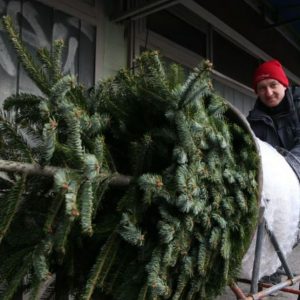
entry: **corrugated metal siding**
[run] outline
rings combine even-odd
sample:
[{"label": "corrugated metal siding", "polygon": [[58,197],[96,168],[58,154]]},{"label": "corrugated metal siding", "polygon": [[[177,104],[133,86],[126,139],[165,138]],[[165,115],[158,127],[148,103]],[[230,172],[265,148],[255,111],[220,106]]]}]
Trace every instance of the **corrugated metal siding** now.
[{"label": "corrugated metal siding", "polygon": [[213,84],[216,91],[223,97],[232,104],[238,109],[246,116],[247,116],[249,111],[253,108],[255,101],[255,96],[252,97],[233,88],[215,80],[214,80]]}]

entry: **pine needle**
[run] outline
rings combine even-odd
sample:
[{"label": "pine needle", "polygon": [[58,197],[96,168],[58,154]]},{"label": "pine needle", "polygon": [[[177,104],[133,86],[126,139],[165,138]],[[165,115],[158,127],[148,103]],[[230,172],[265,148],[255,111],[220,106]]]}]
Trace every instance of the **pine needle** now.
[{"label": "pine needle", "polygon": [[[25,177],[20,177],[22,178],[17,179],[16,183],[13,186],[8,193],[5,198],[6,203],[6,207],[2,207],[2,212],[5,213],[0,220],[0,245],[7,232],[11,224],[13,221],[22,201],[22,193],[24,192],[25,184]],[[2,201],[4,201],[3,198]]]},{"label": "pine needle", "polygon": [[96,287],[98,281],[101,274],[101,273],[106,270],[103,269],[107,263],[108,262],[106,261],[111,259],[111,252],[114,248],[118,248],[119,244],[119,240],[116,234],[117,233],[113,233],[103,246],[89,275],[89,277],[86,284],[85,289],[80,297],[81,300],[90,300]]}]

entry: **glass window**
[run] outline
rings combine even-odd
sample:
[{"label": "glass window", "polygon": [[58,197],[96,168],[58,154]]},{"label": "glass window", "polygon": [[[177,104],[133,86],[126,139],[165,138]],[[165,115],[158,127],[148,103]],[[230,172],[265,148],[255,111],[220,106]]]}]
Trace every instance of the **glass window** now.
[{"label": "glass window", "polygon": [[182,46],[190,50],[203,57],[207,57],[207,47],[206,34],[178,18],[166,10],[163,10],[156,13],[152,14],[147,17],[147,28],[161,35]]},{"label": "glass window", "polygon": [[218,33],[214,31],[213,34],[213,60],[214,68],[221,73],[247,86],[252,87],[252,79],[253,73],[259,63],[259,60],[240,48]]}]

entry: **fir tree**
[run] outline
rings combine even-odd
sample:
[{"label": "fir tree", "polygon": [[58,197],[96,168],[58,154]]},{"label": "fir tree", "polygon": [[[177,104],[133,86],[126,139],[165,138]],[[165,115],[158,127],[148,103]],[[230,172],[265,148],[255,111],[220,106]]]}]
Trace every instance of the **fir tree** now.
[{"label": "fir tree", "polygon": [[205,60],[183,82],[179,66],[165,67],[156,52],[148,52],[137,58],[135,70],[120,70],[117,75],[88,89],[78,84],[73,76],[62,73],[60,60],[63,49],[63,41],[55,41],[51,50],[40,49],[36,57],[32,57],[22,43],[9,17],[4,17],[3,22],[24,68],[44,95],[18,94],[7,98],[0,119],[1,190],[0,199],[0,278],[3,288],[0,299],[11,299],[26,277],[32,299],[38,299],[40,288],[51,276],[56,275],[56,295],[67,293],[81,299],[90,299],[98,293],[106,294],[109,299],[131,300],[140,299],[212,299],[223,291],[224,286],[234,280],[256,225],[258,204],[258,176],[259,160],[252,136],[226,101],[213,90],[210,78],[211,64]]}]

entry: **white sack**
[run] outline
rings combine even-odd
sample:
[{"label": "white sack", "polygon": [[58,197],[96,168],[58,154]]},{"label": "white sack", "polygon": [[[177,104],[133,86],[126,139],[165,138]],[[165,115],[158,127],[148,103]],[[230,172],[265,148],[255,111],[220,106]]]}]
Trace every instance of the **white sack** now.
[{"label": "white sack", "polygon": [[[297,238],[300,207],[300,187],[299,182],[294,172],[282,155],[281,155],[270,145],[258,139],[257,139],[260,151],[262,162],[263,180],[261,206],[265,206],[265,218],[269,228],[274,234],[278,241],[285,258],[291,252]],[[279,259],[274,249],[266,232],[263,239],[263,247],[261,259],[259,278],[266,275],[270,275],[276,271],[281,264]],[[242,278],[251,279],[255,249],[256,237],[256,233],[251,244],[242,262],[242,270],[240,275]]]}]

